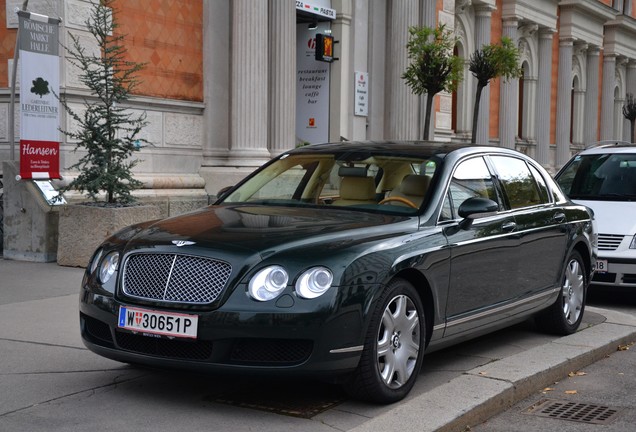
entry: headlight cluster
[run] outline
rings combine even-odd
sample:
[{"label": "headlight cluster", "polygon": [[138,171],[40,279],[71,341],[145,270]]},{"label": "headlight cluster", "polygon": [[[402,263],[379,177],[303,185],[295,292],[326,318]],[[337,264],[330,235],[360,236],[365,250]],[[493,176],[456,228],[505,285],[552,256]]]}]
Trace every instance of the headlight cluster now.
[{"label": "headlight cluster", "polygon": [[[280,295],[287,285],[289,278],[287,271],[282,266],[269,266],[259,271],[250,281],[248,285],[248,291],[250,296],[254,299],[260,301],[272,300]],[[302,298],[309,299],[315,298],[325,293],[331,286],[333,282],[333,274],[327,267],[314,267],[302,273],[298,278],[295,285],[295,290],[298,296]]]},{"label": "headlight cluster", "polygon": [[629,247],[631,249],[636,249],[636,234],[633,238]]},{"label": "headlight cluster", "polygon": [[90,273],[92,274],[97,271],[99,280],[101,284],[107,283],[113,275],[117,269],[119,261],[119,252],[111,252],[105,255],[104,254],[104,250],[100,248],[94,255],[90,264]]}]

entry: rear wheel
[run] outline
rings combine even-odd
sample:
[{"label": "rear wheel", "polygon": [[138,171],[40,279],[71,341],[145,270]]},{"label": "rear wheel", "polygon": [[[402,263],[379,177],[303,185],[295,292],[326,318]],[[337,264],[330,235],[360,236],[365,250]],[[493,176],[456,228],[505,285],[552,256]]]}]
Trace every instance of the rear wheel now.
[{"label": "rear wheel", "polygon": [[586,276],[585,266],[579,252],[573,251],[569,257],[567,262],[560,292],[556,301],[551,307],[536,316],[536,324],[544,331],[555,334],[562,335],[568,335],[574,333],[578,328],[581,322],[584,312],[587,286],[588,282]]},{"label": "rear wheel", "polygon": [[409,392],[413,386],[421,369],[426,331],[424,312],[420,298],[414,287],[408,282],[402,279],[393,279],[380,299],[371,319],[360,362],[358,367],[345,387],[349,394],[359,399],[382,403],[391,403],[403,399]]}]

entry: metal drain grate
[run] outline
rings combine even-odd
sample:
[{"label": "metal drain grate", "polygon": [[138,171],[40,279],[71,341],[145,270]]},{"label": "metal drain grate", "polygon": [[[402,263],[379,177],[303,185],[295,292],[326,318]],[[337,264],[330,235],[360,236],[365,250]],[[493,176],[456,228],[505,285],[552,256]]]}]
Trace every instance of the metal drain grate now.
[{"label": "metal drain grate", "polygon": [[558,400],[544,399],[534,404],[523,412],[529,414],[550,418],[574,421],[591,424],[608,424],[615,420],[623,409],[609,407],[597,404],[582,403],[565,400]]}]

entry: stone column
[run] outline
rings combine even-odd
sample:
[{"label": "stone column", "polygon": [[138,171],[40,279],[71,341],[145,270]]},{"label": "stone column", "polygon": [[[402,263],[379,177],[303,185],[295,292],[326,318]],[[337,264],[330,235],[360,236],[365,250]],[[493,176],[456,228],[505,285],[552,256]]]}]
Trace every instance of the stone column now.
[{"label": "stone column", "polygon": [[616,55],[612,53],[605,53],[603,60],[603,73],[602,84],[601,107],[601,131],[600,136],[601,140],[610,140],[614,139],[614,91],[615,83],[616,61]]},{"label": "stone column", "polygon": [[381,140],[387,138],[387,109],[386,100],[388,100],[385,89],[389,85],[386,79],[387,69],[387,58],[391,60],[392,56],[387,51],[387,23],[386,4],[385,0],[371,0],[369,3],[369,44],[368,49],[369,87],[369,105],[368,130],[367,138],[373,140]]},{"label": "stone column", "polygon": [[[491,20],[493,7],[486,5],[475,6],[475,49],[478,50],[491,43]],[[490,104],[490,85],[487,85],[482,91],[479,108],[479,116],[477,124],[476,141],[477,144],[488,144],[489,140],[490,114],[489,116]],[[466,79],[471,79],[475,80],[475,90],[477,86],[475,78],[471,75]]]},{"label": "stone column", "polygon": [[231,10],[228,2],[224,0],[203,1],[203,26],[204,99],[206,106],[204,112],[204,141],[203,146],[204,166],[216,166],[223,165],[229,151],[230,99],[229,89],[230,79],[229,65],[230,61],[230,24]]},{"label": "stone column", "polygon": [[269,0],[269,28],[270,34],[269,69],[269,142],[268,147],[271,155],[275,156],[287,150],[294,148],[296,144],[295,133],[296,111],[296,53],[295,44],[291,42],[296,40],[296,11],[289,3],[277,0]]},{"label": "stone column", "polygon": [[389,6],[390,10],[389,35],[389,51],[387,81],[387,98],[388,110],[387,139],[418,139],[418,124],[419,110],[418,97],[414,95],[401,77],[409,63],[406,47],[409,36],[408,31],[409,27],[418,25],[418,0],[392,0]]},{"label": "stone column", "polygon": [[426,26],[432,28],[436,27],[436,12],[437,14],[436,5],[437,1],[422,0],[421,5],[422,20],[421,21],[423,26]]},{"label": "stone column", "polygon": [[[517,129],[518,115],[518,79],[505,79],[502,77],[500,83],[501,88],[499,109],[499,132],[500,146],[515,149],[515,138]],[[514,18],[504,19],[502,36],[508,37],[512,41],[514,46],[517,46],[518,19]]]},{"label": "stone column", "polygon": [[[421,118],[418,131],[419,138],[422,138],[426,140],[435,140],[436,118],[437,114],[435,110],[436,103],[434,98],[432,108],[432,112],[429,117],[426,112],[427,94],[423,93],[419,98],[420,114],[420,118]],[[426,27],[435,28],[437,23],[437,2],[428,0],[420,0],[421,25]],[[423,137],[427,117],[429,122],[429,137]],[[444,96],[445,92],[441,92],[436,96],[441,100]],[[446,30],[451,30],[448,26]]]},{"label": "stone column", "polygon": [[539,63],[536,106],[536,137],[537,141],[536,154],[536,160],[545,167],[549,167],[550,163],[550,154],[549,150],[550,142],[550,116],[552,73],[552,46],[554,29],[542,29],[539,33]]},{"label": "stone column", "polygon": [[559,43],[558,76],[557,84],[556,129],[556,167],[557,169],[564,165],[571,158],[570,143],[571,109],[572,83],[573,38],[562,38]]},{"label": "stone column", "polygon": [[586,84],[584,118],[584,134],[583,139],[586,146],[598,140],[598,107],[599,85],[599,77],[600,47],[589,46],[587,51],[586,72]]},{"label": "stone column", "polygon": [[260,0],[233,0],[232,5],[231,102],[231,139],[230,158],[241,166],[259,166],[271,157],[267,149],[268,135],[267,131],[268,115],[268,32],[267,24],[268,10],[268,3]]}]

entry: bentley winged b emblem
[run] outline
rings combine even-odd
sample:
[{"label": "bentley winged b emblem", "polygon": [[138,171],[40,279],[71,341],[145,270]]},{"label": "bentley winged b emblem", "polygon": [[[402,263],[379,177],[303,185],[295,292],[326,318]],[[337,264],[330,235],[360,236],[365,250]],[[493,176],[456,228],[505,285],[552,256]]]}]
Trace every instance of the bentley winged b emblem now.
[{"label": "bentley winged b emblem", "polygon": [[172,243],[178,247],[194,245],[196,242],[184,240],[172,240]]}]

